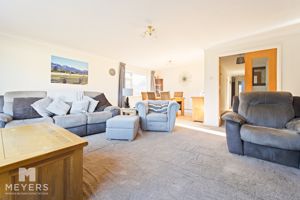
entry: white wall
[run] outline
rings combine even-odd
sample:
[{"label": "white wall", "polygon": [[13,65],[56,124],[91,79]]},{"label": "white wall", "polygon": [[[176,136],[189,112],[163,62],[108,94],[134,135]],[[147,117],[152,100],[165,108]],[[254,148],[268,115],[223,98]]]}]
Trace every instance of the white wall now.
[{"label": "white wall", "polygon": [[[173,96],[175,91],[182,91],[184,92],[185,102],[185,109],[190,110],[188,109],[192,109],[192,102],[191,97],[194,96],[203,96],[204,84],[204,78],[203,80],[204,72],[204,56],[203,52],[201,53],[198,61],[189,63],[183,64],[179,66],[161,69],[160,70],[156,70],[156,74],[158,74],[160,78],[163,78],[164,83],[163,87],[164,91],[169,91],[171,92],[171,96]],[[190,80],[186,83],[182,83],[180,80],[181,75],[184,74],[188,75],[189,79]]]},{"label": "white wall", "polygon": [[[104,92],[109,100],[114,104],[117,104],[118,86],[118,73],[119,61],[112,60],[107,58],[90,54],[76,50],[42,42],[19,37],[5,35],[1,33],[0,38],[0,95],[7,91],[28,90],[84,90]],[[51,55],[55,55],[72,59],[88,62],[89,66],[89,77],[87,85],[56,84],[50,83]],[[117,72],[115,76],[111,76],[108,72],[110,68],[114,68]],[[138,67],[130,67],[133,71],[138,69]]]},{"label": "white wall", "polygon": [[219,103],[218,95],[219,91],[219,57],[222,56],[238,54],[247,52],[271,48],[278,48],[279,57],[278,58],[278,73],[281,74],[278,78],[278,89],[292,92],[295,95],[300,95],[300,86],[299,82],[300,66],[300,58],[299,54],[300,50],[300,24],[298,24],[265,33],[234,41],[218,45],[205,50],[205,77],[204,75],[205,83],[205,124],[217,126],[219,121],[218,117]]}]

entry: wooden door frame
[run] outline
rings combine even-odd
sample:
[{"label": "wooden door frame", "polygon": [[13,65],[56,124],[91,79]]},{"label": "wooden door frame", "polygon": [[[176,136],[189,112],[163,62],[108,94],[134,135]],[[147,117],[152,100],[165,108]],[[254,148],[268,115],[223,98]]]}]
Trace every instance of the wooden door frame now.
[{"label": "wooden door frame", "polygon": [[224,53],[220,53],[217,58],[219,63],[218,64],[218,88],[219,92],[218,93],[218,102],[219,120],[219,127],[221,124],[221,117],[220,119],[221,114],[222,114],[220,110],[221,106],[221,90],[220,83],[221,79],[220,76],[221,70],[221,66],[220,61],[221,57],[231,56],[240,54],[244,54],[248,52],[252,52],[265,50],[268,49],[272,49],[276,48],[277,50],[277,91],[281,91],[282,89],[282,45],[272,45],[268,46],[263,46],[255,48],[250,48],[242,50],[231,51]]}]

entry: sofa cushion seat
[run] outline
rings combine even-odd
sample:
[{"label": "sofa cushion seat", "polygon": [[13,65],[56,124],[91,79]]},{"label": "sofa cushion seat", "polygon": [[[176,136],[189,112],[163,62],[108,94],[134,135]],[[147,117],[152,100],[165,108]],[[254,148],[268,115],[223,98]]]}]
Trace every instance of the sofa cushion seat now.
[{"label": "sofa cushion seat", "polygon": [[74,114],[59,116],[55,116],[53,117],[55,124],[61,127],[66,128],[78,127],[79,126],[86,125],[87,118],[85,114],[79,113],[78,114]]},{"label": "sofa cushion seat", "polygon": [[108,119],[112,118],[112,113],[108,111],[102,111],[102,112],[86,113],[87,119],[87,124],[93,124],[106,122]]},{"label": "sofa cushion seat", "polygon": [[149,113],[146,117],[147,120],[151,122],[166,122],[168,121],[167,114],[159,113]]},{"label": "sofa cushion seat", "polygon": [[53,119],[50,117],[45,117],[43,118],[36,118],[32,119],[18,120],[13,120],[7,123],[5,127],[6,128],[10,128],[18,126],[27,125],[38,123],[53,123]]},{"label": "sofa cushion seat", "polygon": [[268,146],[281,149],[290,150],[295,150],[299,151],[300,149],[300,135],[298,132],[286,129],[277,129],[264,127],[249,125],[243,125],[240,132],[242,140],[248,142],[261,145]]}]

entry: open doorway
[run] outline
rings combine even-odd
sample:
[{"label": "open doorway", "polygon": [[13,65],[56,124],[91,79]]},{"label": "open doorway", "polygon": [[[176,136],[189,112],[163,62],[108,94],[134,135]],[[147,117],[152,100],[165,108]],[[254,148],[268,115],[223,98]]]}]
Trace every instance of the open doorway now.
[{"label": "open doorway", "polygon": [[230,56],[220,57],[220,78],[219,76],[220,84],[220,116],[224,113],[232,110],[233,97],[238,96],[240,92],[244,92],[245,88],[245,69],[244,54],[240,54],[238,55],[234,55]]},{"label": "open doorway", "polygon": [[245,53],[236,55],[225,56],[219,58],[219,103],[220,125],[222,125],[221,115],[228,111],[232,111],[233,96],[239,96],[240,92],[265,91],[277,91],[277,48],[269,49]]}]

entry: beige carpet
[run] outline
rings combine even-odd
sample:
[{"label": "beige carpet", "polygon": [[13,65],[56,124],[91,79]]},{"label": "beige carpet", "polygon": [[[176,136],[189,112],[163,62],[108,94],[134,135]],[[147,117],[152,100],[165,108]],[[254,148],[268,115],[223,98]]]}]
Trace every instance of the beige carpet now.
[{"label": "beige carpet", "polygon": [[105,141],[105,134],[99,134],[87,137],[89,144],[84,153],[84,193],[85,199],[96,200],[208,200],[248,200],[252,199],[267,200],[300,200],[300,170],[252,158],[239,156],[228,153],[225,137],[213,135],[184,128],[177,127],[172,134],[162,133],[145,132],[132,142],[122,141]]}]

